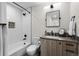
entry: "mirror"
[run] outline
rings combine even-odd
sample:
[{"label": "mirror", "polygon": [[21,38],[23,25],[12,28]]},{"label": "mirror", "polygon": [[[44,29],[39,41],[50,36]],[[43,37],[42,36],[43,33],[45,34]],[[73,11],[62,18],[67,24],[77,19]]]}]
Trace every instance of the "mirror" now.
[{"label": "mirror", "polygon": [[55,10],[57,11],[47,12],[46,15],[46,26],[49,27],[59,27],[60,25],[60,20],[59,22],[60,16],[60,10]]}]

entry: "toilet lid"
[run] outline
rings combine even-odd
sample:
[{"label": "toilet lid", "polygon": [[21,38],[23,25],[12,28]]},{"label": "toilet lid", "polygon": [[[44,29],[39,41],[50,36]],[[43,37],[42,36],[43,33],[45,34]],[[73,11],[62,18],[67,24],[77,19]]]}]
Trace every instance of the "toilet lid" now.
[{"label": "toilet lid", "polygon": [[32,45],[28,47],[27,50],[28,51],[34,51],[38,48],[36,47],[38,46]]}]

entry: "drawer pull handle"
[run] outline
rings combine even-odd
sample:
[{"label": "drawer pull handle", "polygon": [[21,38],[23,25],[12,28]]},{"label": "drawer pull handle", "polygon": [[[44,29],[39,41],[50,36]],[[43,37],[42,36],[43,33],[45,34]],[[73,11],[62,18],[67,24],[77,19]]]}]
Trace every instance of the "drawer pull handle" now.
[{"label": "drawer pull handle", "polygon": [[66,52],[74,53],[74,51],[70,50],[66,50]]},{"label": "drawer pull handle", "polygon": [[68,46],[75,46],[72,44],[65,44]]}]

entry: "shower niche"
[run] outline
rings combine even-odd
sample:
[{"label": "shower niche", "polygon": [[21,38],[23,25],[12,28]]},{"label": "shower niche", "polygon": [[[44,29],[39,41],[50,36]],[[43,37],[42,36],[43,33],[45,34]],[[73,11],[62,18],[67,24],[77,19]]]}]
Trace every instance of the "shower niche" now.
[{"label": "shower niche", "polygon": [[15,22],[8,22],[8,27],[11,28],[15,28]]}]

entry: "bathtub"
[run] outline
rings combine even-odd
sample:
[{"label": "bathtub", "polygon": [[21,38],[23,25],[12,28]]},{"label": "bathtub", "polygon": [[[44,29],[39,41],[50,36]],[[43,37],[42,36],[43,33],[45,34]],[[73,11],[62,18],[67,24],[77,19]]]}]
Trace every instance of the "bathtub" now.
[{"label": "bathtub", "polygon": [[[22,42],[18,42],[14,44],[8,46],[8,56],[12,55],[13,54],[22,49],[24,49],[31,44],[30,42],[20,41]],[[25,45],[23,44],[26,43]]]}]

